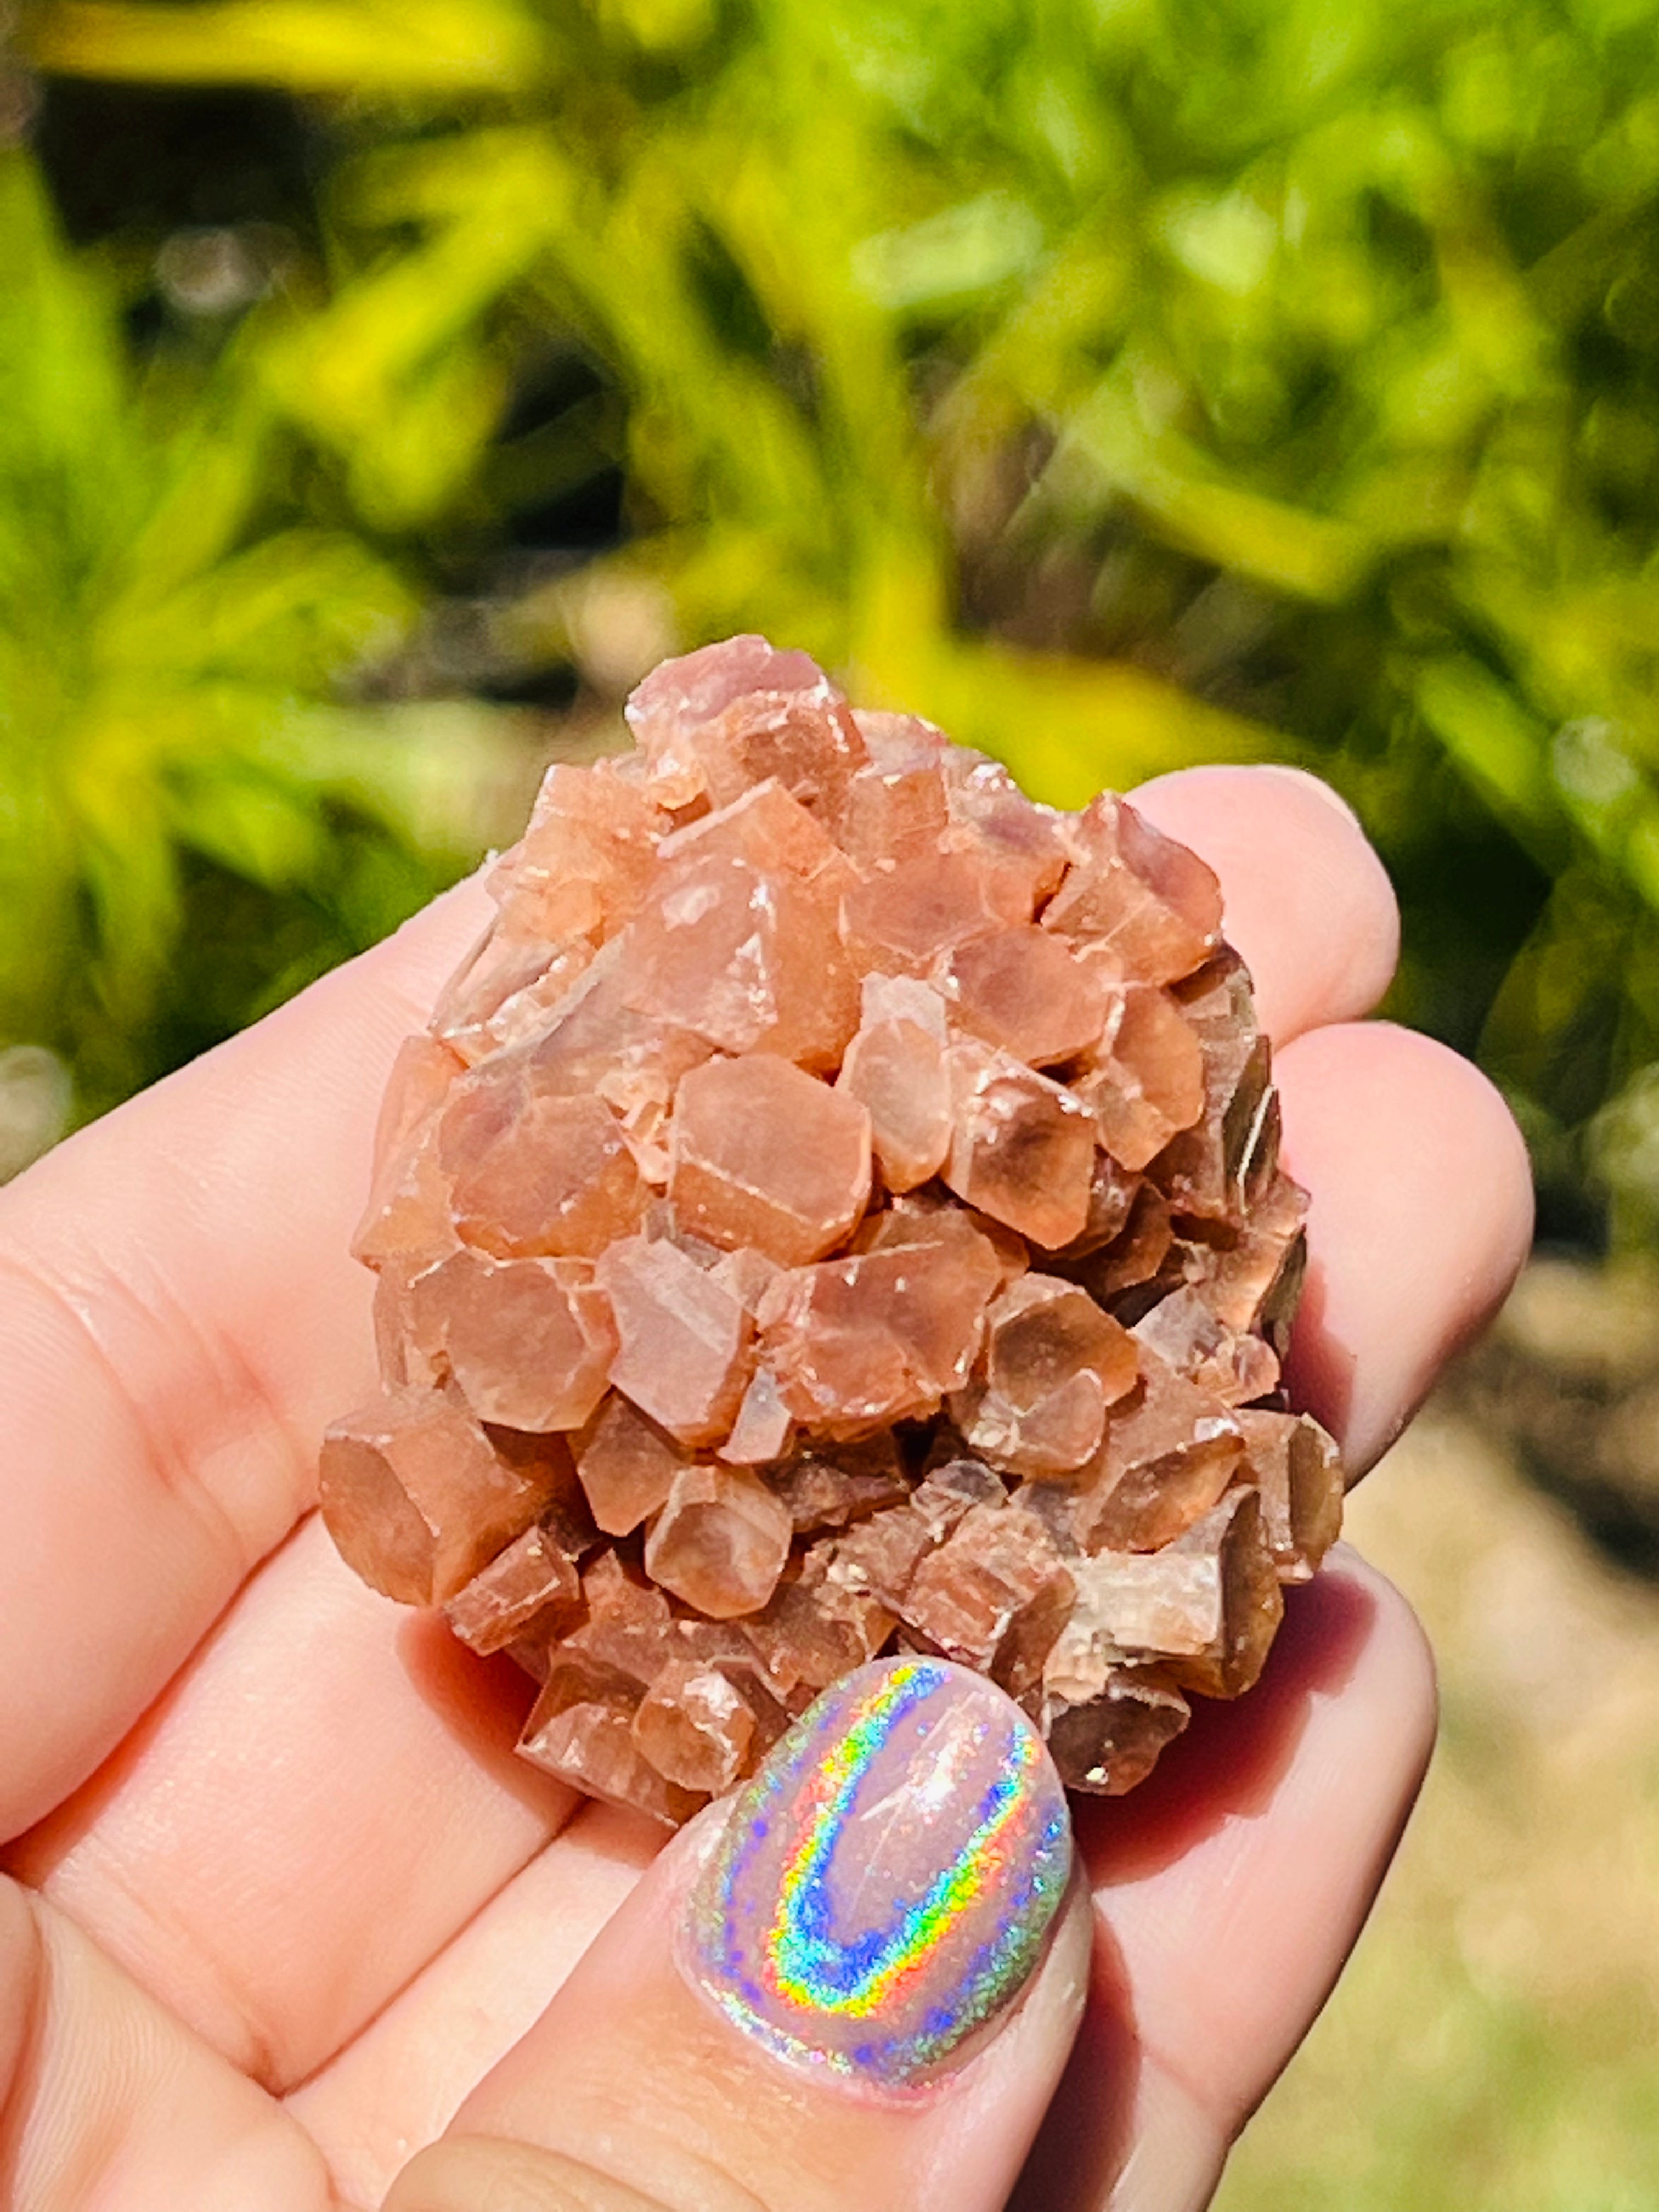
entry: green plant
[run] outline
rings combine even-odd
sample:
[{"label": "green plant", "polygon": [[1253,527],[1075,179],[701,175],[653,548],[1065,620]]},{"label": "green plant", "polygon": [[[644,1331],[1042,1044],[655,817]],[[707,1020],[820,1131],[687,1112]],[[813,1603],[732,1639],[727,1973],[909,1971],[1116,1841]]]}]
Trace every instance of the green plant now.
[{"label": "green plant", "polygon": [[120,290],[113,273],[70,254],[27,156],[0,152],[0,1039],[52,1046],[74,1065],[83,1110],[94,1109],[391,926],[461,861],[471,827],[465,811],[446,836],[422,793],[434,768],[456,803],[465,781],[413,729],[397,736],[334,695],[337,678],[393,644],[411,620],[415,602],[396,568],[349,529],[321,527],[280,497],[282,435],[257,374],[268,334],[251,325],[210,364],[158,351],[138,370],[123,338]]},{"label": "green plant", "polygon": [[[1482,1052],[1528,1115],[1543,1166],[1569,1194],[1583,1176],[1581,1133],[1659,1056],[1659,730],[1651,695],[1659,386],[1659,64],[1638,0],[1531,0],[1498,16],[1469,0],[1403,9],[1316,0],[428,0],[392,10],[368,0],[42,0],[24,16],[23,49],[42,70],[147,82],[261,85],[307,103],[330,137],[305,312],[262,336],[256,386],[286,439],[318,459],[351,526],[436,589],[463,570],[503,666],[576,671],[609,696],[650,648],[750,625],[799,638],[876,693],[930,710],[1058,799],[1206,755],[1285,751],[1324,769],[1358,803],[1402,883],[1408,926],[1399,1010]],[[611,473],[624,486],[621,539],[522,576],[491,556],[519,512]]]}]

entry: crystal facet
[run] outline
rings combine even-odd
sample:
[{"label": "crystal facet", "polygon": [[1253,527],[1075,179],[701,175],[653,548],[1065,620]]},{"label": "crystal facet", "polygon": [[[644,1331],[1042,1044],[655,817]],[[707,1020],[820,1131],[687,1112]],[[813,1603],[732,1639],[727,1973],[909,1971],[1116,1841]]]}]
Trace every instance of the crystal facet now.
[{"label": "crystal facet", "polygon": [[673,1826],[744,1778],[817,1693],[886,1650],[939,1655],[989,1674],[1022,1704],[1071,1787],[1115,1795],[1135,1785],[1186,1725],[1192,1696],[1237,1696],[1256,1679],[1291,1586],[1313,1575],[1340,1527],[1342,1471],[1332,1438],[1285,1401],[1280,1373],[1304,1270],[1306,1198],[1282,1170],[1270,1057],[1209,868],[1111,793],[1073,816],[1034,804],[1001,768],[915,716],[854,709],[811,659],[746,635],[664,663],[628,702],[633,754],[548,771],[526,834],[487,878],[497,915],[392,1066],[356,1253],[377,1275],[373,1313],[384,1395],[330,1429],[321,1459],[322,1510],[344,1558],[379,1590],[445,1611],[455,1635],[479,1654],[508,1650],[541,1686],[520,1751],[574,1787]]}]

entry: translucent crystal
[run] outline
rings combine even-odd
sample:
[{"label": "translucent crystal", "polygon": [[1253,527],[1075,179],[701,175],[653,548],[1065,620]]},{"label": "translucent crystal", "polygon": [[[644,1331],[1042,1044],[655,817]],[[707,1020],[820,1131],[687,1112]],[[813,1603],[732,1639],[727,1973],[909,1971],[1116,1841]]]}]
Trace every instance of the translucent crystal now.
[{"label": "translucent crystal", "polygon": [[635,1711],[631,1723],[635,1741],[652,1767],[668,1782],[708,1796],[724,1793],[743,1772],[756,1732],[755,1712],[726,1674],[719,1668],[682,1657],[666,1661]]},{"label": "translucent crystal", "polygon": [[635,1743],[633,1723],[643,1697],[637,1683],[586,1656],[556,1652],[545,1681],[517,1747],[521,1756],[588,1795],[645,1814],[665,1826],[679,1826],[708,1801],[702,1794],[688,1790],[664,1777]]},{"label": "translucent crystal", "polygon": [[971,1506],[944,1542],[923,1555],[905,1590],[900,1618],[942,1654],[987,1673],[1017,1697],[1039,1679],[1044,1661],[1073,1608],[1073,1583],[1038,1520],[1007,1504]]},{"label": "translucent crystal", "polygon": [[552,945],[584,936],[596,943],[616,933],[632,915],[654,869],[657,840],[668,824],[645,793],[625,783],[607,763],[587,769],[556,762],[546,773],[524,838],[496,871],[490,885],[502,908],[504,930],[521,939],[534,935]]},{"label": "translucent crystal", "polygon": [[1069,1091],[991,1047],[965,1042],[951,1048],[946,1056],[952,1093],[953,1131],[944,1179],[963,1200],[1043,1248],[1058,1249],[1077,1237],[1087,1222],[1095,1144],[1091,1118]]},{"label": "translucent crystal", "polygon": [[1077,1602],[1051,1653],[1047,1679],[1066,1696],[1098,1676],[1103,1683],[1123,1656],[1156,1657],[1176,1685],[1212,1695],[1237,1695],[1255,1680],[1282,1613],[1282,1597],[1262,1528],[1258,1493],[1248,1487],[1233,1492],[1170,1544],[1151,1554],[1105,1551],[1070,1563]]},{"label": "translucent crystal", "polygon": [[1072,1059],[1098,1042],[1106,1017],[1109,989],[1098,973],[1074,958],[1062,937],[1030,923],[998,931],[956,947],[942,964],[942,978],[962,1028],[1034,1067],[1045,1067]]},{"label": "translucent crystal", "polygon": [[1012,920],[1030,920],[1029,913],[1009,913],[991,864],[973,853],[945,853],[914,869],[869,873],[847,890],[842,902],[842,933],[849,955],[860,969],[925,977],[943,955]]},{"label": "translucent crystal", "polygon": [[1187,1727],[1190,1710],[1180,1690],[1154,1665],[1127,1665],[1110,1667],[1097,1693],[1081,1702],[1058,1701],[1057,1708],[1045,1716],[1048,1746],[1063,1780],[1071,1787],[1110,1796],[1123,1795],[1146,1778],[1164,1748]]},{"label": "translucent crystal", "polygon": [[[794,694],[805,702],[827,704],[839,696],[823,672],[805,653],[776,650],[765,639],[751,635],[723,641],[662,663],[635,690],[623,709],[647,766],[650,793],[660,805],[678,809],[708,795],[710,787],[709,757],[713,754],[723,783],[727,771],[726,750],[711,734],[729,708],[750,696],[779,699]],[[740,794],[740,787],[715,799],[719,805]]]},{"label": "translucent crystal", "polygon": [[658,849],[660,861],[677,864],[719,857],[774,874],[782,870],[836,896],[854,878],[847,856],[820,821],[772,777],[744,792],[726,805],[664,837]]},{"label": "translucent crystal", "polygon": [[1244,1410],[1238,1414],[1250,1480],[1259,1491],[1265,1532],[1280,1582],[1291,1584],[1310,1579],[1340,1533],[1342,1516],[1343,1472],[1336,1443],[1312,1417],[1266,1410]]},{"label": "translucent crystal", "polygon": [[577,1428],[592,1414],[604,1392],[617,1342],[607,1300],[595,1290],[592,1263],[581,1261],[495,1261],[464,1249],[416,1279],[410,1291],[410,1339],[440,1363],[479,1419],[522,1431],[564,1431]]},{"label": "translucent crystal", "polygon": [[1134,1325],[1134,1336],[1165,1362],[1231,1406],[1243,1406],[1267,1395],[1279,1382],[1279,1363],[1270,1346],[1257,1335],[1233,1331],[1218,1319],[1197,1291],[1185,1287],[1165,1297]]},{"label": "translucent crystal", "polygon": [[497,1052],[531,1042],[540,1035],[594,957],[594,945],[586,937],[571,938],[555,950],[542,938],[517,939],[498,928],[485,939],[472,965],[446,994],[433,1016],[434,1033],[467,1066],[477,1065]]},{"label": "translucent crystal", "polygon": [[665,872],[629,933],[627,1004],[638,1013],[689,1027],[725,1053],[765,1052],[817,1071],[835,1069],[857,1024],[859,997],[856,978],[840,943],[833,899],[784,870],[715,853],[689,856]]},{"label": "translucent crystal", "polygon": [[1221,896],[1216,877],[1198,857],[1147,823],[1127,801],[1109,793],[1096,799],[1070,827],[1068,841],[1075,857],[1042,917],[1046,927],[1104,945],[1148,983],[1167,983],[1192,974],[1220,943]]},{"label": "translucent crystal", "polygon": [[560,1649],[580,1652],[629,1680],[636,1697],[653,1680],[677,1630],[674,1612],[665,1594],[645,1577],[639,1566],[615,1552],[601,1551],[584,1567],[581,1578],[585,1620],[562,1639]]},{"label": "translucent crystal", "polygon": [[992,1465],[1035,1479],[1068,1474],[1089,1462],[1101,1444],[1109,1408],[1136,1386],[1139,1374],[1135,1346],[1127,1332],[1079,1286],[1041,1273],[1025,1273],[1001,1294],[988,1311],[982,1380],[951,1404],[952,1416],[968,1443]]},{"label": "translucent crystal", "polygon": [[952,1135],[951,1089],[940,1039],[908,1018],[880,1020],[860,1028],[849,1046],[836,1086],[862,1103],[869,1113],[874,1159],[886,1189],[896,1193],[907,1192],[933,1176],[944,1164]]},{"label": "translucent crystal", "polygon": [[331,1425],[324,1438],[319,1468],[322,1510],[331,1534],[348,1564],[370,1585],[387,1595],[415,1606],[442,1603],[454,1595],[539,1514],[556,1486],[555,1469],[516,1468],[498,1456],[481,1427],[454,1401],[439,1394],[413,1389],[394,1393]]},{"label": "translucent crystal", "polygon": [[878,869],[889,865],[922,861],[937,855],[950,820],[945,776],[936,761],[926,761],[899,767],[868,766],[857,772],[849,781],[841,840],[849,858],[861,869]]},{"label": "translucent crystal", "polygon": [[437,1134],[440,1110],[463,1063],[446,1045],[429,1036],[406,1039],[394,1061],[376,1131],[374,1169],[368,1200],[352,1238],[354,1255],[374,1268],[388,1264],[409,1267],[442,1255],[453,1241],[447,1208],[447,1189],[438,1164]]},{"label": "translucent crystal", "polygon": [[444,1609],[451,1626],[459,1639],[479,1654],[492,1654],[527,1632],[549,1640],[574,1623],[580,1610],[580,1582],[574,1556],[553,1530],[538,1523],[516,1538],[451,1598]]},{"label": "translucent crystal", "polygon": [[638,1226],[650,1197],[617,1116],[599,1097],[548,1096],[535,1091],[526,1060],[510,1054],[469,1075],[453,1089],[439,1127],[439,1160],[449,1183],[451,1215],[457,1234],[477,1249],[504,1259],[541,1255],[592,1256]]},{"label": "translucent crystal", "polygon": [[1190,1127],[1205,1111],[1205,1060],[1198,1036],[1168,992],[1142,985],[1125,983],[1115,994],[1097,1041],[1075,1086],[1077,1095],[1093,1109],[1103,1148],[1124,1169],[1135,1171],[1146,1168],[1179,1133]]},{"label": "translucent crystal", "polygon": [[860,1100],[830,1088],[774,1054],[757,1053],[744,1058],[711,1063],[684,1079],[677,1095],[669,1192],[685,1225],[720,1247],[751,1246],[786,1267],[822,1257],[846,1237],[864,1211],[872,1184],[871,1117]]},{"label": "translucent crystal", "polygon": [[647,1571],[659,1583],[711,1619],[726,1620],[757,1612],[771,1598],[788,1557],[793,1526],[787,1507],[748,1470],[724,1466],[694,1465],[678,1473],[660,1513],[647,1533],[644,1556]]},{"label": "translucent crystal", "polygon": [[731,1464],[764,1466],[782,1458],[787,1449],[793,1424],[777,1376],[769,1366],[760,1364],[753,1371],[729,1435],[719,1449],[719,1456]]},{"label": "translucent crystal", "polygon": [[1200,1044],[1202,1068],[1202,1108],[1193,1126],[1172,1141],[1157,1165],[1157,1178],[1178,1212],[1228,1221],[1264,1189],[1277,1164],[1279,1120],[1277,1096],[1271,1083],[1269,1044],[1257,1030],[1248,973],[1235,954],[1225,951],[1179,989],[1184,1019]]},{"label": "translucent crystal", "polygon": [[596,1413],[571,1441],[576,1470],[598,1529],[613,1537],[626,1534],[662,1508],[679,1468],[686,1463],[686,1453],[627,1398],[615,1392],[607,1395]]},{"label": "translucent crystal", "polygon": [[751,1363],[750,1317],[736,1297],[672,1243],[638,1237],[613,1244],[596,1265],[596,1280],[610,1301],[617,1346],[608,1371],[611,1382],[641,1411],[681,1443],[691,1446],[714,1443],[728,1431],[741,1401]]},{"label": "translucent crystal", "polygon": [[984,1310],[996,1284],[996,1261],[988,1242],[971,1235],[876,1250],[792,1272],[781,1278],[760,1316],[764,1356],[778,1378],[784,1402],[809,1434],[853,1437],[936,1411],[946,1393],[964,1384],[979,1344]]},{"label": "translucent crystal", "polygon": [[510,1651],[541,1686],[520,1750],[575,1787],[672,1826],[744,1778],[817,1692],[884,1650],[934,1650],[988,1673],[1020,1698],[1073,1787],[1115,1794],[1138,1783],[1186,1723],[1190,1694],[1237,1695],[1259,1672],[1288,1585],[1313,1574],[1340,1525],[1342,1471],[1330,1437],[1285,1405],[1280,1373],[1304,1265],[1306,1198],[1278,1167],[1279,1104],[1244,965],[1220,939],[1220,893],[1208,868],[1109,793],[1075,817],[1033,803],[1000,766],[914,715],[853,709],[815,662],[751,635],[665,662],[628,702],[633,754],[548,772],[524,836],[487,875],[496,915],[392,1069],[356,1251],[377,1275],[372,1315],[384,1397],[331,1431],[322,1457],[323,1511],[344,1554],[376,1588],[445,1610],[471,1649]]},{"label": "translucent crystal", "polygon": [[1072,1523],[1085,1548],[1152,1551],[1176,1540],[1222,1495],[1243,1455],[1243,1432],[1229,1406],[1212,1394],[1194,1384],[1143,1346],[1139,1355],[1141,1378],[1133,1395],[1114,1410],[1100,1453],[1080,1484]]}]

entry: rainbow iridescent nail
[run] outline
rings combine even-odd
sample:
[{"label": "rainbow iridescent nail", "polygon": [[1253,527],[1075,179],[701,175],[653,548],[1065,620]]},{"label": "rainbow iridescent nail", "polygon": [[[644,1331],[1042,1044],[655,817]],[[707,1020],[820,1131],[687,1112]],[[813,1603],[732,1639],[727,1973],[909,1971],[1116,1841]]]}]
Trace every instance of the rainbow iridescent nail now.
[{"label": "rainbow iridescent nail", "polygon": [[1017,1996],[1036,1965],[1070,1875],[1071,1837],[1064,1793],[1036,1729],[994,1685],[952,1664],[921,1658],[862,1668],[820,1698],[786,1735],[739,1796],[691,1898],[689,1950],[693,1972],[731,2018],[785,2057],[878,2083],[902,2085],[938,2066]]}]

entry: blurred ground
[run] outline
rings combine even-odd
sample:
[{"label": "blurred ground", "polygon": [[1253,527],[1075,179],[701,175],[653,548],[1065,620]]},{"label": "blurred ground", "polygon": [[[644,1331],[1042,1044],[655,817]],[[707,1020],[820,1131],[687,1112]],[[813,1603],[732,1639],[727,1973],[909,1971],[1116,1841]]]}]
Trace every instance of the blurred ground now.
[{"label": "blurred ground", "polygon": [[[1443,1738],[1416,1819],[1352,1966],[1310,2040],[1245,2136],[1218,2203],[1224,2212],[1647,2212],[1659,2205],[1659,1586],[1613,1561],[1559,1498],[1541,1495],[1522,1467],[1540,1455],[1525,1405],[1502,1409],[1493,1386],[1546,1317],[1583,1320],[1600,1294],[1605,1339],[1651,1344],[1654,1307],[1627,1284],[1598,1293],[1594,1277],[1547,1262],[1529,1274],[1492,1345],[1449,1386],[1351,1503],[1349,1534],[1408,1594],[1427,1626],[1442,1668]],[[1579,1400],[1579,1439],[1585,1464],[1606,1462],[1605,1427]],[[1571,1395],[1534,1364],[1534,1401],[1543,1410]],[[1581,1376],[1590,1332],[1562,1361]]]}]

